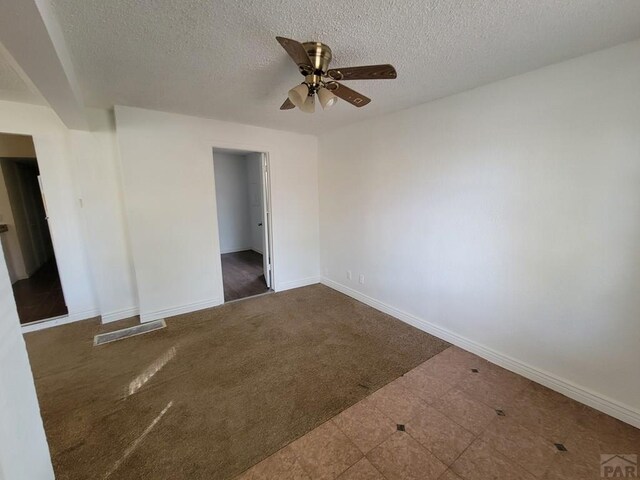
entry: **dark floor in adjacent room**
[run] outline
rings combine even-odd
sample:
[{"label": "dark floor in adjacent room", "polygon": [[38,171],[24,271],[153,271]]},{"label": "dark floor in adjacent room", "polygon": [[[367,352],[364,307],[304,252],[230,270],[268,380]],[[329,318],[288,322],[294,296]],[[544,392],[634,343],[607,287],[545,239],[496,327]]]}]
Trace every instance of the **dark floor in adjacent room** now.
[{"label": "dark floor in adjacent room", "polygon": [[23,324],[64,315],[68,313],[64,298],[59,275],[55,259],[51,259],[27,279],[20,280],[13,284],[13,292],[21,325]]},{"label": "dark floor in adjacent room", "polygon": [[253,298],[167,319],[166,329],[96,347],[91,344],[95,334],[131,325],[132,321],[102,325],[96,320],[74,323],[25,335],[45,427],[57,479],[231,479],[449,346],[444,342],[327,287],[316,285]]},{"label": "dark floor in adjacent room", "polygon": [[252,250],[222,254],[222,267],[224,290],[224,298],[226,302],[257,295],[269,292],[263,272],[263,255]]}]

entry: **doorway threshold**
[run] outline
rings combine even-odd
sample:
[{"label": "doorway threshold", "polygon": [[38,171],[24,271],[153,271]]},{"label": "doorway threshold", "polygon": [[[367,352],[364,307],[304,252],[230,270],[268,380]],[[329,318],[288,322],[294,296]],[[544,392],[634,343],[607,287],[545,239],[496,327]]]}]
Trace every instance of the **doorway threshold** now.
[{"label": "doorway threshold", "polygon": [[271,289],[267,291],[266,292],[249,296],[232,300],[226,301],[221,305],[226,305],[230,304],[244,301],[256,298],[273,294],[275,291]]},{"label": "doorway threshold", "polygon": [[74,318],[67,315],[60,316],[49,318],[27,323],[25,324],[21,324],[21,330],[23,334],[67,324],[76,322],[82,320],[80,319]]}]

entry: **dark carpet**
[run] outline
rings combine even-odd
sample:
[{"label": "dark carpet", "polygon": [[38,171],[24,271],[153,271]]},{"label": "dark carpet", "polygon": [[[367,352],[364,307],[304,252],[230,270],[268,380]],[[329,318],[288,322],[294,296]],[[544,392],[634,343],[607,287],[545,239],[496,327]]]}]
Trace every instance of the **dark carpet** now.
[{"label": "dark carpet", "polygon": [[57,479],[227,479],[238,474],[447,347],[448,344],[324,286],[317,285],[254,298],[168,319],[166,329],[93,348],[93,335],[132,324],[131,320],[102,327],[95,319],[25,335]]}]

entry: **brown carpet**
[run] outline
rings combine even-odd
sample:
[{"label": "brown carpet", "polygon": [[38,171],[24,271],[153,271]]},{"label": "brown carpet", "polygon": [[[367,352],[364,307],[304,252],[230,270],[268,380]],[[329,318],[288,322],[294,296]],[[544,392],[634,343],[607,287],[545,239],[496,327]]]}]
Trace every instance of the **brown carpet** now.
[{"label": "brown carpet", "polygon": [[25,335],[57,479],[224,479],[233,477],[448,346],[448,344],[324,286],[316,285],[259,297],[169,319],[163,330],[93,348],[92,342],[94,334],[127,326],[131,321],[101,327],[94,319]]}]

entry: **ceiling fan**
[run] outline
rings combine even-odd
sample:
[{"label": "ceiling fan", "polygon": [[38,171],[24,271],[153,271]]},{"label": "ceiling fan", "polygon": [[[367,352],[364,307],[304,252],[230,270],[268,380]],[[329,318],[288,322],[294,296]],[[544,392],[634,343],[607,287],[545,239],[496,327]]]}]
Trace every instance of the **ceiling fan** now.
[{"label": "ceiling fan", "polygon": [[325,44],[318,42],[309,42],[301,43],[294,40],[282,37],[275,38],[298,66],[300,72],[305,78],[301,84],[291,89],[288,93],[288,97],[279,109],[288,110],[297,107],[304,112],[313,113],[315,109],[315,95],[317,94],[323,110],[330,107],[340,98],[357,107],[363,107],[372,100],[337,81],[376,79],[395,79],[397,75],[395,68],[388,64],[338,68],[328,68],[332,58],[331,49]]}]

